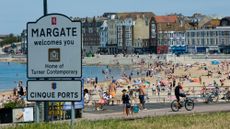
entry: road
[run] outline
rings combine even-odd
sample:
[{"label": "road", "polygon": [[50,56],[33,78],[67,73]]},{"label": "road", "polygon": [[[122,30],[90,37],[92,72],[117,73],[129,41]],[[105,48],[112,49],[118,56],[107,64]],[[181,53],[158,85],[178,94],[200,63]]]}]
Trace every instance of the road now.
[{"label": "road", "polygon": [[83,114],[82,119],[90,120],[94,120],[113,119],[122,119],[127,118],[131,119],[136,118],[140,118],[152,116],[172,115],[179,114],[183,114],[207,112],[213,112],[226,111],[230,111],[230,103],[226,103],[223,102],[219,103],[210,104],[200,103],[195,103],[195,107],[193,111],[187,111],[183,108],[178,112],[172,112],[171,108],[170,107],[170,103],[147,103],[146,106],[148,110],[144,110],[129,116],[124,115],[122,111],[122,105],[109,106],[105,106],[104,109],[106,110],[96,111],[90,111],[91,109],[87,111],[84,111]]}]

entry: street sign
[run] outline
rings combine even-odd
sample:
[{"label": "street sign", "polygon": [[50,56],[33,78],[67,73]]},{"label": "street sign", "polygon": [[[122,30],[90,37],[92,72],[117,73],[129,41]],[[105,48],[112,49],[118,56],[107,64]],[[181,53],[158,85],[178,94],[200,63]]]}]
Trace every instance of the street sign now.
[{"label": "street sign", "polygon": [[49,14],[40,18],[35,22],[27,22],[28,55],[28,59],[27,74],[28,78],[81,78],[82,74],[81,45],[82,40],[81,31],[81,21],[71,21],[67,16],[60,14]]},{"label": "street sign", "polygon": [[82,99],[82,85],[81,81],[27,81],[27,97],[28,101],[81,101]]}]

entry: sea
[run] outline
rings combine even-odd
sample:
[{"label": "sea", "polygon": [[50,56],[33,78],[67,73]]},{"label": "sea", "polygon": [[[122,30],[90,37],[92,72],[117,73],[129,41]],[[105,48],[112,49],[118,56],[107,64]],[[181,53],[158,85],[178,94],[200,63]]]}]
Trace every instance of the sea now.
[{"label": "sea", "polygon": [[[26,86],[27,78],[27,72],[26,74],[27,65],[25,64],[16,63],[12,62],[0,62],[0,91],[4,91],[11,90],[17,86],[18,81],[22,80],[23,81],[23,85]],[[112,66],[112,67],[104,65],[105,66],[83,66],[82,71],[82,78],[84,79],[89,78],[93,78],[97,77],[99,82],[101,81],[105,81],[109,79],[113,79],[115,80],[121,78],[122,75],[124,74],[129,75],[132,73],[133,76],[135,77],[139,76],[137,74],[138,69],[133,69],[128,66],[118,67]]]}]

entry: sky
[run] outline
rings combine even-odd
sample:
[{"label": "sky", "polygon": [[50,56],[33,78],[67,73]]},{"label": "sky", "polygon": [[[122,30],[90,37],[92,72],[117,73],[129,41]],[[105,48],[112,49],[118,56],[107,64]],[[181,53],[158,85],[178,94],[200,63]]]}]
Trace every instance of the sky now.
[{"label": "sky", "polygon": [[[77,17],[86,17],[101,16],[105,12],[130,12],[134,11],[143,12],[152,12],[157,15],[166,15],[172,13],[182,13],[183,15],[190,16],[195,13],[201,13],[207,15],[230,16],[230,0],[47,0],[48,4],[48,13],[60,13],[68,16]],[[0,34],[8,34],[12,33],[19,36],[23,29],[26,29],[26,23],[34,21],[43,15],[43,0],[0,0]]]}]

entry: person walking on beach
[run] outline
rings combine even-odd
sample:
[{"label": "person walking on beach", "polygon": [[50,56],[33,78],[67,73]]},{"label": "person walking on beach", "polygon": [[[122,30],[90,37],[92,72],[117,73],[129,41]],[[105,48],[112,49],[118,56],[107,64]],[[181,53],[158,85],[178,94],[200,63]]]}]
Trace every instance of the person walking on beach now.
[{"label": "person walking on beach", "polygon": [[174,76],[172,86],[175,87],[176,85],[176,80]]},{"label": "person walking on beach", "polygon": [[22,86],[22,81],[19,81],[18,84],[17,88],[19,97],[23,96],[24,95],[23,84]]},{"label": "person walking on beach", "polygon": [[123,95],[122,93],[122,101],[124,106],[123,107],[123,113],[127,115],[128,116],[130,112],[131,105],[129,101],[130,101],[130,97],[126,90],[124,88],[122,91]]},{"label": "person walking on beach", "polygon": [[114,104],[114,100],[113,100],[116,95],[116,87],[115,80],[113,80],[111,84],[109,86],[109,93],[111,96],[112,102],[112,106]]},{"label": "person walking on beach", "polygon": [[85,108],[89,106],[90,98],[89,92],[88,89],[84,89],[84,102]]},{"label": "person walking on beach", "polygon": [[152,95],[155,95],[156,93],[156,87],[153,82],[152,87]]},{"label": "person walking on beach", "polygon": [[202,84],[202,78],[203,77],[199,76],[199,83]]},{"label": "person walking on beach", "polygon": [[144,97],[146,94],[144,85],[141,85],[139,88],[139,94],[140,106],[141,108],[139,109],[146,110],[145,105],[145,98]]},{"label": "person walking on beach", "polygon": [[98,77],[96,75],[95,79],[95,83],[98,84]]}]

